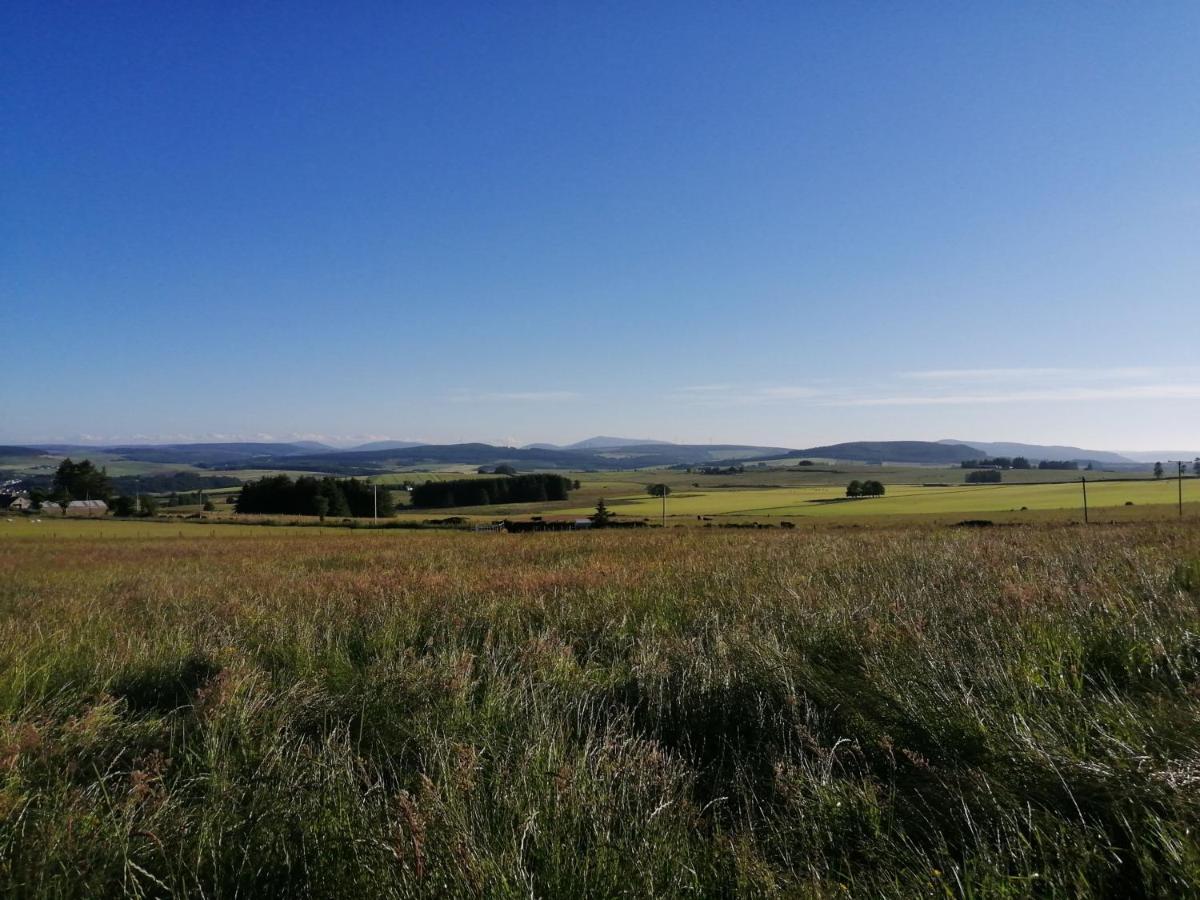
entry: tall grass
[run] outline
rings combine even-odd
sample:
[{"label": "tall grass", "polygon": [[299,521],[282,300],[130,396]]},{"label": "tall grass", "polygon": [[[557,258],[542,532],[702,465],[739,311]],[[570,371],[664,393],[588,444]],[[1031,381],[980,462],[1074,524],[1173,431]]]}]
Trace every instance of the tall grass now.
[{"label": "tall grass", "polygon": [[1157,896],[1191,894],[1200,882],[1200,530],[1190,526],[790,533],[686,531],[511,536],[425,533],[161,540],[31,540],[0,543],[0,894],[7,896],[763,896]]}]

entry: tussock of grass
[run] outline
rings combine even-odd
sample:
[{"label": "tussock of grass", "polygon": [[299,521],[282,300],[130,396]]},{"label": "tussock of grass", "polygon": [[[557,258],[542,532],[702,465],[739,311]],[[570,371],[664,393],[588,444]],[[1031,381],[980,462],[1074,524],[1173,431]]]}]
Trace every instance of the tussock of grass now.
[{"label": "tussock of grass", "polygon": [[678,531],[632,534],[483,535],[415,532],[371,541],[350,533],[297,539],[19,541],[0,546],[0,893],[9,896],[640,896],[1186,895],[1200,882],[1200,706],[1199,530],[1131,526],[1087,529],[1008,529],[814,534]]}]

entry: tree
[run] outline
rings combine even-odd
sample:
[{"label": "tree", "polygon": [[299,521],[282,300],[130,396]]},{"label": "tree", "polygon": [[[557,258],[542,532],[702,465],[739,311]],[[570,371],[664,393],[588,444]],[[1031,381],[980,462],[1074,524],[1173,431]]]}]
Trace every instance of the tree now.
[{"label": "tree", "polygon": [[495,475],[513,476],[517,474],[517,470],[510,464],[501,464],[496,466],[493,471]]},{"label": "tree", "polygon": [[648,484],[646,490],[649,495],[655,497],[662,497],[669,496],[671,492],[670,486],[664,483]]},{"label": "tree", "polygon": [[853,480],[847,485],[846,492],[846,497],[851,498],[858,498],[862,496],[862,483],[858,480]]},{"label": "tree", "polygon": [[885,492],[884,484],[876,480],[869,480],[864,482],[861,488],[862,497],[874,497],[883,496]]},{"label": "tree", "polygon": [[206,512],[211,512],[215,511],[215,506],[211,500],[206,500],[202,505],[202,510]]},{"label": "tree", "polygon": [[602,527],[611,524],[612,516],[607,507],[603,498],[601,498],[598,503],[594,514],[590,517],[595,527]]},{"label": "tree", "polygon": [[1156,462],[1154,466],[1153,472],[1155,479],[1161,479],[1164,474],[1164,468],[1161,462]]},{"label": "tree", "polygon": [[323,494],[319,494],[315,499],[315,508],[320,521],[324,522],[326,516],[329,510],[330,504],[329,498]]},{"label": "tree", "polygon": [[112,486],[105,469],[97,469],[90,460],[85,460],[77,464],[67,457],[58,465],[53,482],[53,493],[60,501],[96,499],[107,500],[112,496]]},{"label": "tree", "polygon": [[1030,469],[1031,467],[1029,460],[1025,457],[1021,456],[1017,456],[1012,459],[1012,469]]},{"label": "tree", "polygon": [[1197,457],[1193,462],[1192,467],[1194,476],[1200,477],[1200,457]]},{"label": "tree", "polygon": [[114,516],[121,517],[128,517],[134,515],[135,509],[135,502],[134,498],[122,495],[115,498],[110,506]]}]

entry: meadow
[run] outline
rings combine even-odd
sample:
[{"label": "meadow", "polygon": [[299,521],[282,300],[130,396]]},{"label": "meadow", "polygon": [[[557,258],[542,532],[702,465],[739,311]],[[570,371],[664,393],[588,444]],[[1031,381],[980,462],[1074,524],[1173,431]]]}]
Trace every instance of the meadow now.
[{"label": "meadow", "polygon": [[0,896],[548,897],[561,896],[1182,896],[1200,884],[1200,706],[1200,527],[1189,524],[785,531],[699,529],[519,535],[68,522],[40,534],[29,522],[0,533]]},{"label": "meadow", "polygon": [[[680,489],[667,498],[668,516],[718,516],[851,517],[889,515],[958,514],[1030,510],[1077,510],[1081,516],[1082,492],[1079,482],[984,485],[947,484],[939,486],[890,484],[884,497],[846,501],[844,486],[793,488],[753,488],[716,490]],[[1099,481],[1088,485],[1088,506],[1095,509],[1129,505],[1170,505],[1176,502],[1178,486],[1174,481],[1141,479],[1125,481]],[[631,495],[618,495],[606,501],[614,511],[624,515],[654,517],[661,515],[662,500],[647,496],[644,490]],[[1200,501],[1196,479],[1186,481],[1185,503]],[[586,506],[563,509],[565,515],[590,513]]]}]

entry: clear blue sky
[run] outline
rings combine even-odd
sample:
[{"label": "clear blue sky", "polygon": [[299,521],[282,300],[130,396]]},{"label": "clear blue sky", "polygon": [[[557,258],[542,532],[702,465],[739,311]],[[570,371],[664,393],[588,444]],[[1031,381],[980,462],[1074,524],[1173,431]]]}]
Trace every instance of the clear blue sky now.
[{"label": "clear blue sky", "polygon": [[392,437],[431,440],[572,440],[596,433],[805,446],[835,440],[903,438],[1052,441],[1131,450],[1200,445],[1200,3],[1046,3],[68,4],[8,3],[0,17],[0,415],[0,440]]}]

